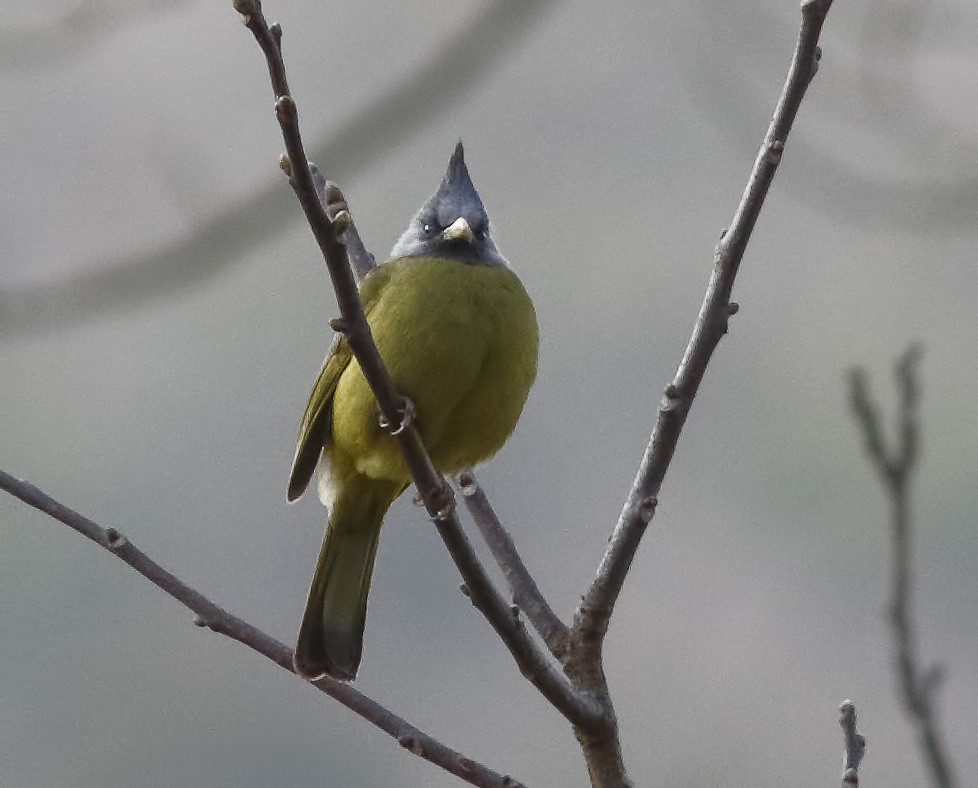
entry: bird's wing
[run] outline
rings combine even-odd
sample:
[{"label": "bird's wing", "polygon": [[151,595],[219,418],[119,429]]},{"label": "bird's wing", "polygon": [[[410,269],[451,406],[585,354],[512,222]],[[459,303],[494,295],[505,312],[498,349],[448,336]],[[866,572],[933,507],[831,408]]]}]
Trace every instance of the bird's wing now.
[{"label": "bird's wing", "polygon": [[[332,442],[332,427],[333,399],[339,379],[352,358],[352,352],[344,335],[338,335],[325,361],[312,390],[300,425],[295,453],[290,476],[287,496],[289,501],[295,501],[306,489],[314,473],[323,448]],[[360,295],[365,315],[369,316],[390,276],[388,269],[382,265],[373,269],[363,280],[360,286]]]}]

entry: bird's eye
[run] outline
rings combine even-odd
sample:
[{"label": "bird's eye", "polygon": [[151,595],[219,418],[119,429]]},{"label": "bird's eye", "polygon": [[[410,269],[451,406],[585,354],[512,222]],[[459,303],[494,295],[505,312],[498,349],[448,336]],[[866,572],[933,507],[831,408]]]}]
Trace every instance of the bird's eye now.
[{"label": "bird's eye", "polygon": [[433,236],[436,233],[437,229],[433,221],[421,221],[421,229],[424,236],[429,237]]},{"label": "bird's eye", "polygon": [[486,225],[482,225],[477,227],[474,234],[479,241],[484,241],[488,234],[488,228]]}]

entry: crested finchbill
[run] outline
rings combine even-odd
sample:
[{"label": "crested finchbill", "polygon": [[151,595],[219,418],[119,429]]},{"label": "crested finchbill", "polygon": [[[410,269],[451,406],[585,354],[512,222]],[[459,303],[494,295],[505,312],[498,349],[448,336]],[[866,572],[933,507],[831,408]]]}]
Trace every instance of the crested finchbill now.
[{"label": "crested finchbill", "polygon": [[[418,210],[394,246],[387,261],[367,273],[359,287],[366,320],[395,389],[412,403],[418,430],[438,470],[449,475],[490,458],[501,448],[516,426],[537,371],[538,329],[532,301],[491,237],[488,214],[467,170],[462,142],[458,142],[440,187]],[[412,480],[393,436],[380,425],[374,397],[345,339],[339,338],[325,360],[302,417],[288,491],[289,501],[302,494],[319,468],[321,497],[328,510],[327,526],[300,627],[294,659],[297,672],[311,679],[324,674],[341,679],[354,679],[360,664],[368,594],[384,515]]]}]

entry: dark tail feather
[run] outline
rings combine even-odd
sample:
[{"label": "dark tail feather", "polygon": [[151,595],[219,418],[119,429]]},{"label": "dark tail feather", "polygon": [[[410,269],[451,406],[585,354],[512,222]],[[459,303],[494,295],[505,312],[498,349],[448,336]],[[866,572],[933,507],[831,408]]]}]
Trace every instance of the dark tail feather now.
[{"label": "dark tail feather", "polygon": [[354,476],[334,503],[301,623],[294,656],[294,665],[299,674],[311,679],[324,674],[343,680],[354,680],[360,663],[368,595],[383,517],[393,501],[405,487]]}]

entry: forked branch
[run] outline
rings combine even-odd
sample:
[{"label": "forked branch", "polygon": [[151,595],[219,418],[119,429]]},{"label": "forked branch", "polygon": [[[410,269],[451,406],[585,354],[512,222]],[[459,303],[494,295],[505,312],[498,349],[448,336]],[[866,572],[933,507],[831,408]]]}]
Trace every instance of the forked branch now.
[{"label": "forked branch", "polygon": [[939,733],[933,707],[933,696],[942,673],[938,665],[923,670],[919,663],[911,612],[912,563],[911,550],[910,481],[917,461],[919,422],[918,413],[919,387],[916,371],[921,349],[912,344],[897,362],[894,370],[900,399],[897,416],[898,428],[896,446],[888,448],[877,406],[871,401],[864,369],[855,369],[850,372],[850,400],[852,411],[863,436],[868,457],[885,485],[890,498],[893,554],[891,577],[890,621],[895,645],[899,686],[905,710],[916,725],[920,743],[934,786],[948,788],[953,785],[951,769],[945,746]]}]

